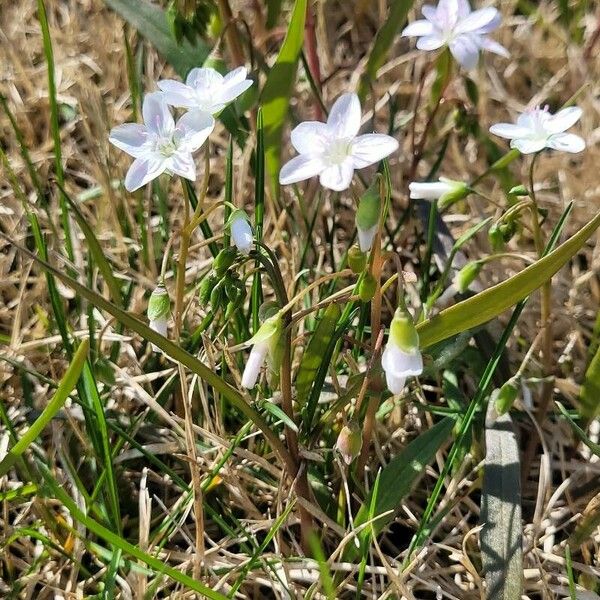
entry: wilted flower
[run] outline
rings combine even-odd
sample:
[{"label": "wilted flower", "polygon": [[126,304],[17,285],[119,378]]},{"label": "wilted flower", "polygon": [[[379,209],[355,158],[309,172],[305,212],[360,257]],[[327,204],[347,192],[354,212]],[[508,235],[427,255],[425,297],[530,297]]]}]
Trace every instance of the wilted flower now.
[{"label": "wilted flower", "polygon": [[232,241],[240,252],[247,255],[253,247],[254,243],[252,229],[247,216],[243,210],[239,209],[233,211],[228,221],[228,224],[230,228]]},{"label": "wilted flower", "polygon": [[423,199],[430,200],[439,199],[439,207],[442,209],[459,200],[467,196],[469,192],[469,188],[464,182],[452,180],[442,177],[438,181],[432,182],[413,182],[409,183],[410,199]]},{"label": "wilted flower", "polygon": [[162,90],[165,101],[172,106],[187,108],[193,111],[197,110],[212,115],[219,113],[231,102],[249,88],[253,82],[247,78],[247,68],[239,67],[224,76],[212,68],[193,68],[186,77],[186,84],[175,80],[159,80],[157,86]]},{"label": "wilted flower", "polygon": [[440,0],[436,8],[430,5],[423,5],[422,12],[425,19],[416,21],[407,26],[402,32],[402,36],[418,37],[417,44],[418,49],[428,51],[436,50],[442,47],[447,46],[454,57],[465,69],[471,69],[476,66],[480,50],[487,50],[503,56],[508,57],[508,52],[504,47],[486,36],[500,25],[501,18],[499,12],[494,7],[488,7],[472,12],[468,0]]},{"label": "wilted flower", "polygon": [[282,321],[278,313],[264,321],[256,334],[247,342],[253,345],[242,376],[242,386],[248,389],[254,388],[262,366],[265,360],[269,359],[272,367],[276,368],[277,358],[277,350],[282,329]]},{"label": "wilted flower", "polygon": [[549,148],[574,153],[581,152],[585,147],[585,142],[580,136],[565,132],[581,118],[582,110],[578,107],[572,107],[564,108],[554,115],[551,114],[547,106],[543,108],[537,107],[519,115],[516,124],[506,123],[499,123],[492,126],[490,132],[503,138],[511,140],[510,146],[517,149],[524,154],[539,152],[545,148]]},{"label": "wilted flower", "polygon": [[362,435],[360,425],[355,421],[351,421],[348,425],[344,425],[341,430],[336,442],[335,448],[339,453],[346,464],[350,465],[355,458],[359,455],[362,447]]},{"label": "wilted flower", "polygon": [[395,139],[385,134],[373,134],[357,135],[361,124],[361,106],[357,95],[352,92],[340,96],[333,106],[326,123],[311,121],[301,123],[291,131],[291,142],[300,155],[287,162],[280,171],[279,180],[281,184],[291,184],[319,175],[321,185],[335,191],[343,191],[350,186],[354,170],[366,167],[381,160],[396,150],[399,145]]},{"label": "wilted flower", "polygon": [[[164,284],[160,283],[153,291],[150,297],[147,310],[147,316],[149,320],[149,328],[166,338],[167,335],[168,323],[168,319],[170,312],[170,298]],[[153,343],[151,348],[156,352],[161,350]]]},{"label": "wilted flower", "polygon": [[407,378],[421,374],[423,369],[422,355],[419,349],[419,338],[412,319],[409,314],[398,308],[391,323],[388,341],[382,356],[382,367],[385,372],[388,389],[394,394],[398,394],[403,390]]},{"label": "wilted flower", "polygon": [[117,126],[110,131],[109,142],[135,158],[126,175],[125,186],[128,191],[134,191],[165,172],[178,175],[191,180],[196,179],[196,170],[192,154],[201,147],[210,134],[214,125],[212,116],[197,112],[186,113],[175,123],[172,115],[160,92],[145,95],[142,109],[144,124],[128,123]]}]

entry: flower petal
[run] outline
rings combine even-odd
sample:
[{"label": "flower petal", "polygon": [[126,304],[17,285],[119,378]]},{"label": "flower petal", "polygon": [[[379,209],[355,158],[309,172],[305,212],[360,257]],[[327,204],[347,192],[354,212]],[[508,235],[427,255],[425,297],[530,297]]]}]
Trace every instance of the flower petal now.
[{"label": "flower petal", "polygon": [[389,372],[385,371],[386,379],[386,383],[389,390],[392,394],[396,395],[401,393],[405,387],[406,381],[406,377],[398,377]]},{"label": "flower petal", "polygon": [[410,199],[416,199],[435,200],[453,189],[453,185],[440,181],[435,182],[413,182],[409,183]]},{"label": "flower petal", "polygon": [[388,341],[382,356],[382,368],[386,371],[397,377],[403,377],[416,376],[421,374],[423,369],[423,362],[421,353],[418,349],[413,352],[405,352],[392,342]]},{"label": "flower petal", "polygon": [[241,385],[245,388],[250,389],[254,387],[260,374],[261,368],[266,358],[268,351],[268,342],[261,342],[263,343],[258,343],[253,346],[247,361],[242,377]]},{"label": "flower petal", "polygon": [[450,42],[449,47],[452,54],[459,64],[463,66],[466,70],[471,70],[477,65],[479,54],[479,47],[474,39],[468,34],[464,34],[455,38]]},{"label": "flower petal", "polygon": [[158,87],[163,93],[163,97],[166,103],[172,106],[179,107],[184,107],[188,108],[193,106],[195,102],[193,89],[185,84],[175,80],[162,80],[157,82]]},{"label": "flower petal", "polygon": [[[486,28],[485,33],[489,32],[499,25],[501,18],[499,12],[494,7],[486,7],[472,12],[459,20],[454,30],[456,34],[461,34],[475,32],[481,32],[482,28]],[[494,26],[490,29],[490,25]]]},{"label": "flower petal", "polygon": [[336,191],[342,191],[347,189],[351,183],[354,171],[352,159],[347,159],[341,164],[329,166],[320,173],[320,184],[327,188]]},{"label": "flower petal", "polygon": [[144,145],[148,138],[148,133],[147,128],[143,125],[135,123],[127,123],[114,127],[111,131],[109,137],[109,141],[118,148],[136,158],[145,154],[145,150]]},{"label": "flower petal", "polygon": [[330,132],[337,138],[350,138],[356,136],[360,128],[361,122],[361,108],[358,96],[354,93],[347,93],[340,96],[332,107],[327,122]]},{"label": "flower petal", "polygon": [[167,159],[166,165],[168,170],[173,173],[192,181],[195,181],[196,177],[196,167],[192,155],[186,152],[178,152]]},{"label": "flower petal", "polygon": [[506,139],[525,138],[531,133],[531,130],[522,126],[509,123],[499,123],[491,126],[489,131],[493,134]]},{"label": "flower petal", "polygon": [[431,51],[436,50],[440,48],[446,44],[445,40],[439,34],[435,34],[428,36],[420,37],[417,41],[416,45],[417,49],[425,51]]},{"label": "flower petal", "polygon": [[471,7],[468,0],[458,0],[458,14],[459,18],[463,18],[470,14],[471,12]]},{"label": "flower petal", "polygon": [[519,150],[522,154],[529,154],[541,151],[547,146],[547,140],[543,138],[521,138],[517,139],[513,139],[510,144],[511,148],[515,148]]},{"label": "flower petal", "polygon": [[165,137],[170,136],[174,128],[174,120],[168,105],[165,100],[162,92],[156,92],[145,95],[142,108],[144,122],[149,131],[157,134],[161,137]]},{"label": "flower petal", "polygon": [[247,69],[244,67],[238,67],[225,76],[222,82],[221,88],[217,95],[216,101],[223,103],[229,103],[239,96],[253,84],[253,80],[247,79]]},{"label": "flower petal", "polygon": [[458,0],[439,0],[436,13],[436,19],[440,28],[447,31],[453,29],[457,23],[459,14],[459,4]]},{"label": "flower petal", "polygon": [[575,106],[571,107],[565,108],[548,118],[545,124],[546,131],[553,134],[562,133],[574,125],[581,117],[583,111],[578,107]]},{"label": "flower petal", "polygon": [[423,5],[421,11],[424,17],[430,22],[436,26],[437,12],[435,7],[431,5]]},{"label": "flower petal", "polygon": [[175,131],[175,136],[181,149],[190,152],[194,152],[200,148],[213,130],[215,125],[215,119],[209,114],[199,110],[191,110],[186,113],[178,120]]},{"label": "flower petal", "polygon": [[584,139],[577,135],[569,133],[559,133],[554,135],[553,135],[548,139],[547,146],[554,149],[571,153],[577,153],[583,151],[585,148],[586,144]]},{"label": "flower petal", "polygon": [[431,36],[434,32],[434,27],[432,23],[428,20],[424,19],[425,20],[417,20],[410,24],[403,30],[401,35],[405,37],[408,36]]},{"label": "flower petal", "polygon": [[240,252],[244,254],[248,254],[252,248],[254,244],[252,229],[249,223],[245,217],[240,216],[231,223],[230,229],[233,242]]},{"label": "flower petal", "polygon": [[368,229],[363,229],[357,225],[357,232],[359,243],[359,247],[361,252],[365,253],[370,251],[372,246],[373,241],[378,229],[379,225],[379,223]]},{"label": "flower petal", "polygon": [[503,46],[497,42],[487,37],[482,36],[479,40],[479,46],[483,49],[490,52],[497,54],[506,58],[510,57],[509,51]]},{"label": "flower petal", "polygon": [[124,184],[126,189],[130,192],[135,191],[164,172],[166,167],[165,162],[153,156],[149,157],[135,158],[126,175]]},{"label": "flower petal", "polygon": [[291,143],[298,152],[302,154],[316,154],[325,151],[327,145],[328,131],[328,126],[324,123],[316,121],[307,121],[301,123],[292,130],[291,135]]},{"label": "flower petal", "polygon": [[224,77],[213,68],[203,68],[193,68],[188,74],[186,80],[187,85],[197,89],[199,88],[205,90],[218,88],[222,84]]},{"label": "flower petal", "polygon": [[362,168],[380,161],[397,150],[399,146],[398,141],[393,137],[383,134],[365,134],[357,137],[352,143],[351,148],[351,154],[353,166],[357,169]]},{"label": "flower petal", "polygon": [[285,185],[299,182],[310,178],[321,173],[327,167],[321,157],[317,155],[301,155],[290,159],[282,168],[279,175],[279,183]]}]

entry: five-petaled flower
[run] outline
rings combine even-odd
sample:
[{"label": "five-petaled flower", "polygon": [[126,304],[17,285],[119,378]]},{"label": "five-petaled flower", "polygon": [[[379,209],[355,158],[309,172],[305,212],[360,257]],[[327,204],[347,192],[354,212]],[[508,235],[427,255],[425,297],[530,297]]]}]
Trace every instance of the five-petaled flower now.
[{"label": "five-petaled flower", "polygon": [[159,80],[157,86],[162,90],[165,101],[172,106],[186,108],[192,111],[196,110],[213,115],[217,114],[252,85],[253,81],[247,78],[247,68],[239,67],[224,76],[214,69],[204,67],[192,69],[187,76],[185,83],[174,80]]},{"label": "five-petaled flower", "polygon": [[472,11],[468,0],[440,0],[437,6],[423,5],[422,12],[425,19],[415,21],[407,26],[402,32],[402,36],[418,37],[417,48],[421,50],[431,51],[447,46],[458,63],[468,70],[473,69],[477,64],[480,50],[487,50],[506,57],[510,56],[506,49],[498,43],[486,36],[500,25],[501,18],[499,12],[494,7],[488,7]]},{"label": "five-petaled flower", "polygon": [[132,192],[164,173],[176,174],[191,180],[196,179],[196,168],[191,154],[199,149],[209,136],[214,126],[213,118],[206,113],[195,111],[186,113],[176,123],[160,91],[145,96],[142,109],[144,124],[128,123],[117,126],[110,131],[109,142],[135,158],[126,175],[125,186],[128,191]]},{"label": "five-petaled flower", "polygon": [[546,148],[554,149],[574,153],[581,152],[585,147],[585,142],[580,136],[565,132],[581,118],[582,110],[578,107],[572,107],[564,108],[554,115],[550,113],[547,106],[543,108],[537,107],[519,115],[516,124],[506,123],[499,123],[492,126],[489,131],[497,136],[512,140],[510,146],[517,149],[524,154],[536,153]]},{"label": "five-petaled flower", "polygon": [[395,139],[385,134],[370,134],[358,135],[361,123],[361,107],[357,94],[347,93],[339,97],[333,106],[326,123],[315,121],[301,122],[291,133],[291,143],[300,154],[284,165],[280,171],[279,180],[281,184],[291,184],[319,175],[321,185],[335,191],[343,191],[349,187],[355,170],[378,162],[396,150],[399,145]]}]

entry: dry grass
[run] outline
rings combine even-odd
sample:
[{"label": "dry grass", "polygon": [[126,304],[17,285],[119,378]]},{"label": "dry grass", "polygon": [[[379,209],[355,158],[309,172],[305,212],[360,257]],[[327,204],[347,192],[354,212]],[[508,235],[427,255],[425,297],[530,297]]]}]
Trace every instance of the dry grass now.
[{"label": "dry grass", "polygon": [[[80,204],[122,277],[134,283],[130,311],[142,314],[158,273],[155,260],[131,269],[128,257],[141,251],[136,227],[128,238],[122,219],[135,223],[137,197],[111,187],[110,182],[122,175],[126,160],[108,147],[107,134],[111,126],[131,119],[122,22],[98,0],[51,0],[47,2],[54,46],[59,100],[64,108],[61,136],[69,192],[75,197],[99,186],[95,197]],[[553,223],[571,199],[576,203],[563,238],[580,229],[600,208],[600,45],[583,55],[597,25],[598,9],[590,6],[583,47],[573,43],[559,23],[555,2],[540,2],[536,19],[519,14],[517,0],[500,0],[505,23],[498,37],[512,52],[510,61],[488,55],[475,77],[480,92],[477,118],[483,131],[494,122],[509,120],[529,102],[560,105],[574,94],[585,113],[580,126],[589,148],[578,156],[556,153],[544,157],[537,171],[538,197]],[[480,466],[476,443],[473,456],[448,484],[442,501],[453,505],[430,542],[402,577],[397,568],[445,457],[442,452],[402,508],[390,534],[382,538],[370,557],[363,593],[368,598],[484,598],[478,541]],[[581,445],[575,446],[568,424],[551,418],[543,424],[543,441],[523,489],[525,592],[527,598],[562,598],[568,595],[563,545],[599,494],[600,463]],[[49,126],[46,72],[35,0],[4,1],[0,6],[0,84],[22,130],[41,181],[48,181],[54,166]],[[127,331],[121,335],[106,315],[96,314],[105,352],[116,338],[123,342],[105,407],[123,426],[142,415],[136,426],[136,440],[159,458],[186,454],[182,419],[154,402],[174,368],[141,352],[141,339]],[[5,242],[0,242],[0,333],[7,337],[0,354],[56,382],[67,366],[59,338],[49,328],[50,311],[44,274]],[[553,281],[553,349],[556,362],[555,398],[573,406],[586,367],[588,346],[600,301],[598,246],[592,241]],[[181,490],[126,445],[115,462],[123,466],[121,494],[133,505],[125,526],[130,539],[174,565],[192,571],[195,525],[189,502],[161,552],[147,533],[182,501]],[[40,562],[41,543],[23,535],[8,545],[0,572],[23,585],[18,598],[84,598],[93,592],[107,567],[81,526],[72,524],[84,536],[62,538],[74,562],[51,549]],[[260,440],[251,432],[220,473],[218,510],[227,507],[259,541],[288,502],[289,486],[279,464],[263,452]],[[385,3],[322,1],[316,3],[317,36],[326,104],[354,84]],[[291,516],[242,588],[243,597],[301,597],[319,578],[314,561],[300,558],[266,567],[272,556],[300,556],[295,518]],[[432,422],[416,406],[442,393],[433,381],[379,423],[369,467],[372,474]],[[427,58],[398,38],[376,84],[377,112],[384,125],[388,109],[387,88],[394,90],[401,118],[409,113]],[[70,488],[66,460],[76,463],[90,448],[78,409],[72,404],[43,436],[45,457]],[[206,581],[225,593],[248,556],[237,538],[224,536],[209,518],[204,532]],[[9,362],[0,361],[0,396],[16,426],[23,427],[46,403],[51,391],[45,379],[26,377],[34,406],[24,403],[23,377]],[[218,406],[210,406],[201,386],[189,378],[190,390],[200,390],[194,401],[204,416],[194,431],[203,450],[198,460],[201,473],[208,473],[231,443]],[[302,242],[293,238],[290,213],[278,212],[269,201],[265,238],[278,255],[289,284],[299,261]],[[487,159],[473,139],[453,135],[440,174],[470,181],[485,169]],[[327,202],[314,234],[317,250],[310,261],[314,278],[328,269],[324,233],[336,220],[335,251],[341,253],[353,227],[352,215],[339,214]],[[537,295],[528,306],[507,348],[513,373],[539,332],[539,303]],[[0,181],[0,230],[20,242],[28,235],[26,217],[6,178]],[[16,528],[39,523],[39,500],[3,503],[0,518],[4,543]],[[339,586],[339,597],[353,598],[357,565],[340,562],[340,544],[346,531],[329,522],[327,548],[336,549],[330,567],[348,577]],[[600,575],[600,533],[597,528],[574,558],[575,573],[597,582]],[[392,163],[396,212],[406,205],[411,131],[407,125],[401,151]],[[476,218],[495,214],[495,208],[474,197],[445,219],[456,237]],[[0,140],[32,203],[36,197],[7,119],[0,120]],[[212,142],[210,198],[221,198],[227,135],[219,129]],[[236,198],[251,200],[250,146],[236,155]],[[143,598],[148,576],[133,571],[116,581],[115,598]],[[395,240],[408,270],[418,269],[414,235],[419,222],[409,222]],[[171,71],[144,42],[144,90]],[[439,131],[467,99],[459,80],[448,91],[439,116]],[[304,79],[297,85],[293,108],[294,118],[312,118],[316,105]],[[519,261],[502,261],[483,271],[482,286],[500,281],[523,267]],[[58,225],[57,195],[49,191],[50,211],[37,210],[51,245],[57,247],[49,217]],[[189,264],[188,282],[211,263],[199,236]],[[178,227],[182,197],[174,185],[169,196],[172,232]],[[217,365],[224,339],[205,340],[203,359]],[[192,596],[164,579],[155,597],[183,598]],[[241,0],[232,4],[250,23],[256,19],[255,3]],[[484,236],[468,247],[469,259],[490,253]],[[257,40],[260,50],[269,56],[279,44],[281,29],[271,39]],[[537,432],[525,412],[519,429],[524,443]],[[533,243],[521,234],[511,248],[534,256]],[[76,245],[76,268],[83,273],[86,248],[80,235]],[[157,255],[161,246],[157,216],[149,217]],[[81,320],[71,322],[76,334],[87,335],[85,311]],[[526,161],[512,168],[518,180],[526,181]],[[193,322],[206,312],[194,302],[188,315]],[[528,373],[540,373],[539,354],[534,352]],[[424,177],[436,156],[427,156],[418,173]],[[0,490],[11,490],[19,481],[3,477]],[[54,517],[70,521],[68,513],[50,504]],[[461,387],[468,397],[475,383],[467,377]],[[9,586],[0,579],[0,597],[10,597]],[[488,185],[488,195],[501,199],[499,188]],[[72,293],[61,287],[66,302],[73,306]],[[0,450],[8,443],[8,436],[0,430]],[[541,385],[532,380],[530,387],[535,399]],[[87,578],[77,564],[80,560],[91,573]],[[417,134],[423,129],[423,118],[417,114]],[[597,422],[589,430],[598,438]],[[153,410],[158,416],[144,423]],[[292,195],[283,197],[293,207]]]}]

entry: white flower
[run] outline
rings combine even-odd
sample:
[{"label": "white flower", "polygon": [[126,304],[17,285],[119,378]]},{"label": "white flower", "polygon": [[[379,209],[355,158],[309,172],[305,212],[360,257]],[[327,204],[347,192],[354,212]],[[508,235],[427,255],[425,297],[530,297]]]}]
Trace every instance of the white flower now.
[{"label": "white flower", "polygon": [[229,219],[229,225],[233,242],[239,251],[243,254],[248,254],[253,247],[254,244],[252,228],[244,211],[238,209],[234,211]]},{"label": "white flower", "polygon": [[472,12],[468,0],[440,0],[436,9],[430,5],[423,5],[422,12],[425,19],[416,21],[407,26],[402,32],[402,36],[418,36],[417,49],[431,51],[447,46],[458,63],[468,70],[476,66],[480,50],[487,50],[506,57],[510,56],[505,48],[486,36],[500,25],[501,18],[499,12],[494,7],[488,7]]},{"label": "white flower", "polygon": [[321,185],[335,191],[342,191],[349,187],[355,169],[359,169],[378,162],[396,150],[400,144],[393,138],[383,134],[368,134],[357,136],[361,123],[361,106],[357,95],[352,92],[340,96],[333,106],[326,123],[311,121],[301,123],[291,131],[291,142],[300,155],[292,159],[282,167],[279,177],[280,184],[291,184],[319,175]]},{"label": "white flower", "polygon": [[455,191],[458,186],[464,186],[463,182],[456,182],[446,178],[440,177],[439,181],[431,182],[413,182],[409,183],[410,199],[419,199],[432,200],[437,199],[446,194]]},{"label": "white flower", "polygon": [[214,115],[224,109],[227,104],[231,102],[249,88],[253,82],[247,78],[247,68],[239,67],[224,76],[212,68],[193,68],[187,76],[185,84],[175,80],[164,80],[158,81],[158,86],[162,91],[166,102],[173,106],[197,110]]},{"label": "white flower", "polygon": [[247,342],[253,346],[244,370],[241,383],[244,388],[250,389],[254,387],[258,378],[262,366],[266,359],[269,359],[273,370],[277,367],[278,354],[277,351],[279,340],[282,329],[282,322],[280,316],[276,314],[265,321],[254,336]]},{"label": "white flower", "polygon": [[418,335],[410,316],[398,309],[391,323],[388,341],[382,356],[382,367],[385,373],[388,389],[394,394],[401,393],[408,377],[420,375],[423,369],[422,357],[419,347]]},{"label": "white flower", "polygon": [[195,164],[191,154],[199,149],[208,137],[214,126],[214,119],[208,114],[196,112],[185,114],[175,123],[167,104],[163,100],[161,93],[157,92],[145,96],[142,109],[144,124],[128,123],[117,126],[110,131],[109,142],[135,158],[125,177],[125,186],[128,191],[134,191],[165,172],[176,174],[191,180],[195,180],[196,174]]},{"label": "white flower", "polygon": [[549,148],[574,153],[581,152],[585,147],[585,142],[580,136],[564,132],[579,120],[583,111],[577,107],[569,107],[561,110],[553,116],[547,106],[543,108],[537,107],[519,115],[516,124],[506,123],[499,123],[492,126],[489,131],[498,136],[511,140],[510,146],[517,149],[524,154],[539,152],[545,148]]}]

